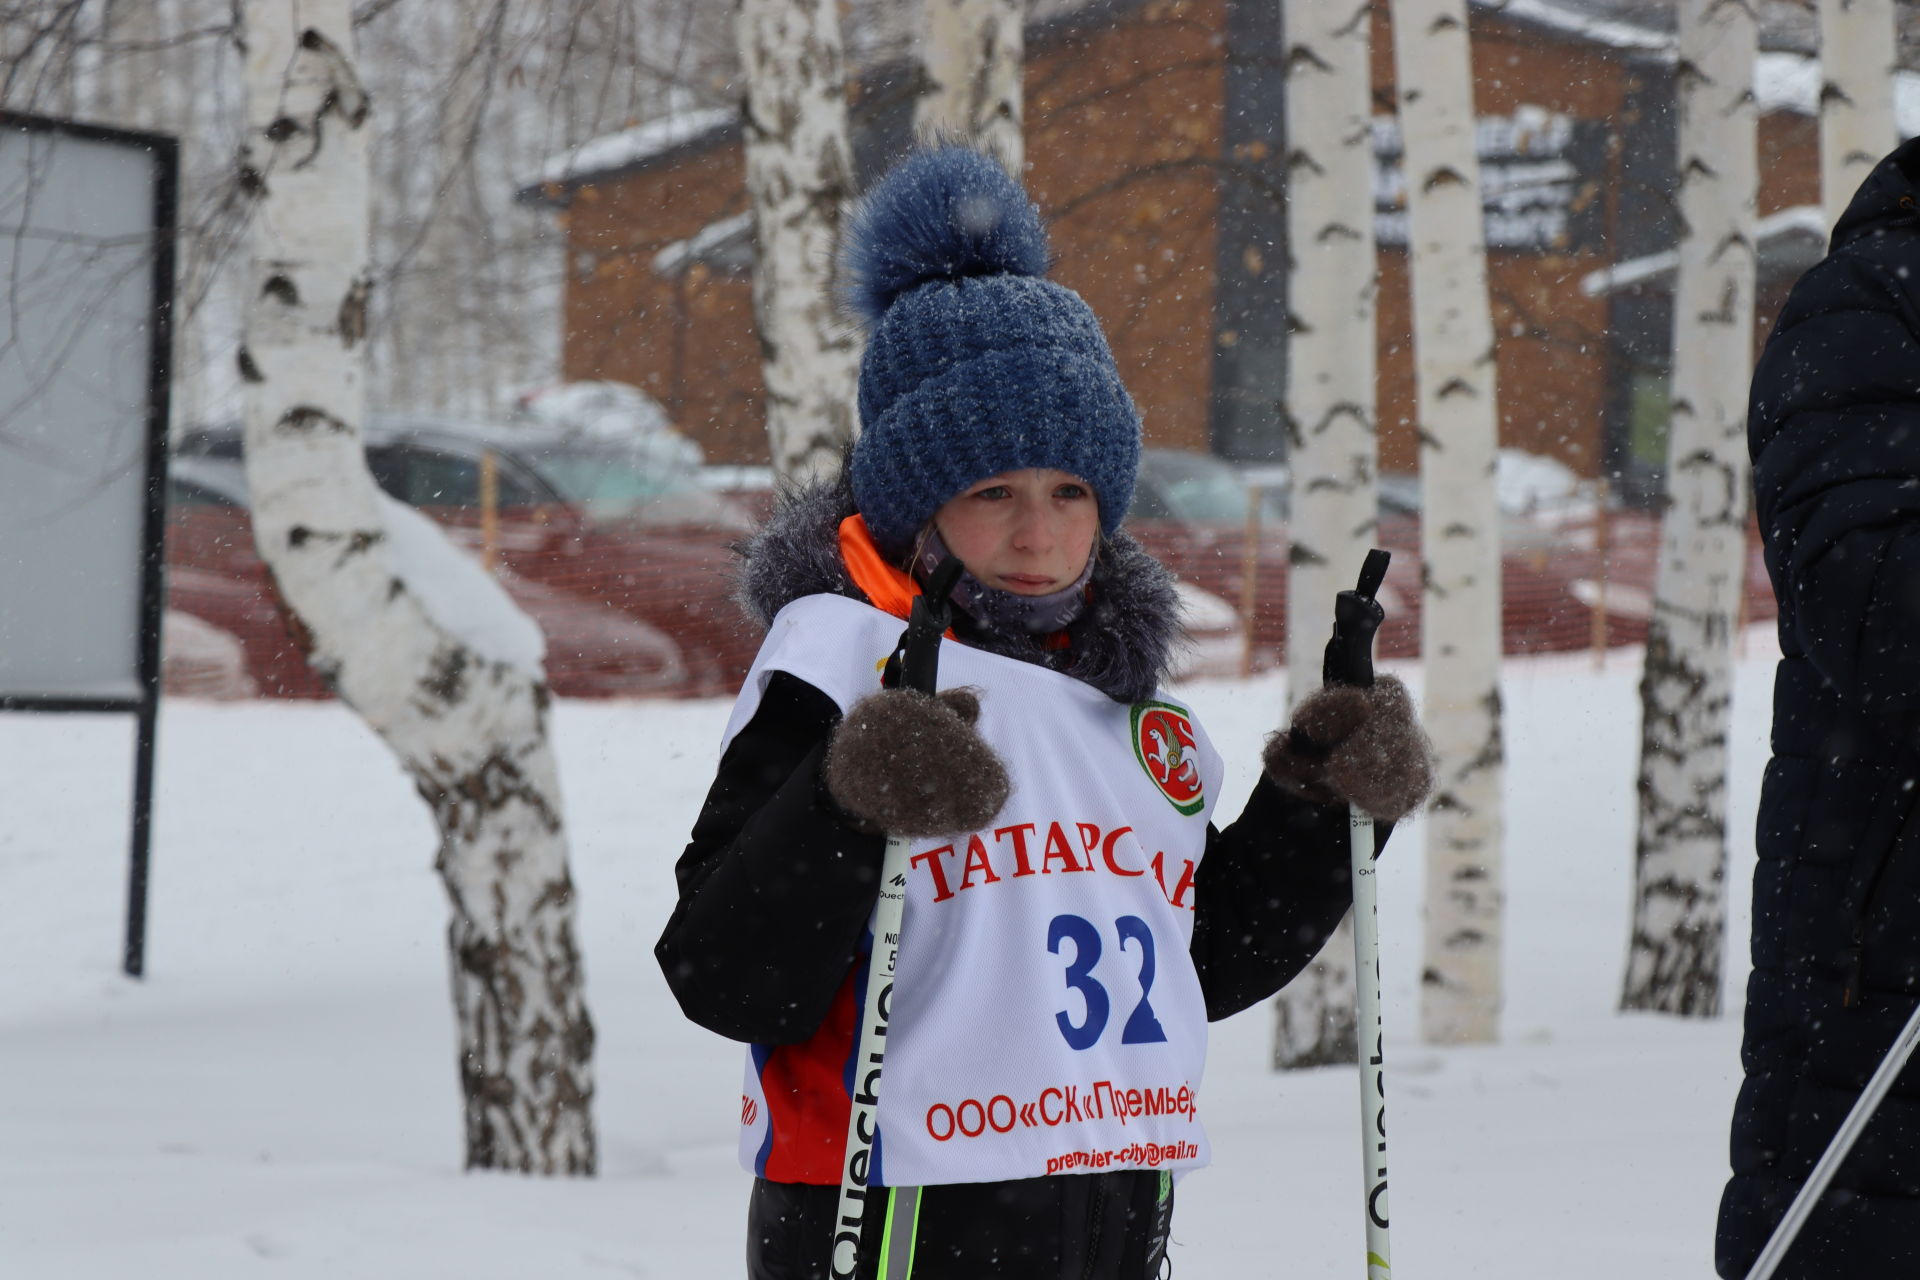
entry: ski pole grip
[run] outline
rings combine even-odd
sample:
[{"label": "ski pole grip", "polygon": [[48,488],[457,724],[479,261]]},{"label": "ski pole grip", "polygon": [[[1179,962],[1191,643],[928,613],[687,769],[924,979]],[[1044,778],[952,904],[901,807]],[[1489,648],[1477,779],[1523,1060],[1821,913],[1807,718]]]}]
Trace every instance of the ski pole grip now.
[{"label": "ski pole grip", "polygon": [[914,598],[907,626],[883,673],[882,684],[884,688],[907,688],[930,694],[936,691],[940,639],[951,623],[950,594],[964,568],[958,557],[948,556],[931,574],[924,592]]},{"label": "ski pole grip", "polygon": [[1339,592],[1336,598],[1333,632],[1325,651],[1323,662],[1323,680],[1325,684],[1367,688],[1374,683],[1372,650],[1375,636],[1384,618],[1384,610],[1375,597],[1385,575],[1390,559],[1390,552],[1376,548],[1368,552],[1355,589]]}]

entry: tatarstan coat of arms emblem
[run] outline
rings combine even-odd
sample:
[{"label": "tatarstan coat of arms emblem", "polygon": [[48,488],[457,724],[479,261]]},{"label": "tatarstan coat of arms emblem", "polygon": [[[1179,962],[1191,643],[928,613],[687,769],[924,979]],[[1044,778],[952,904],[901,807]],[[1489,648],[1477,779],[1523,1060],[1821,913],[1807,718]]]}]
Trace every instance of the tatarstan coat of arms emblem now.
[{"label": "tatarstan coat of arms emblem", "polygon": [[1203,783],[1200,774],[1197,741],[1189,715],[1184,708],[1168,703],[1149,701],[1133,705],[1131,714],[1132,736],[1136,756],[1158,788],[1181,814],[1197,813],[1204,805]]}]

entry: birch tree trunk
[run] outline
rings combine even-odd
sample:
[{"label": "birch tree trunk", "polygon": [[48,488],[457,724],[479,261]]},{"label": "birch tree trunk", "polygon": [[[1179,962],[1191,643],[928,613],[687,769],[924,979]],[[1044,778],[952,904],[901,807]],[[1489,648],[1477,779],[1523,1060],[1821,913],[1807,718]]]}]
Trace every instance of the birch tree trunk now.
[{"label": "birch tree trunk", "polygon": [[858,343],[852,326],[835,319],[835,252],[843,209],[850,196],[851,168],[843,62],[836,4],[831,0],[737,0],[736,33],[747,90],[743,121],[746,181],[757,247],[753,278],[754,315],[761,347],[771,464],[779,477],[801,478],[837,467],[843,444],[853,436]]},{"label": "birch tree trunk", "polygon": [[1898,143],[1893,88],[1898,44],[1893,0],[1817,0],[1823,88],[1820,100],[1820,134],[1821,198],[1827,227],[1832,227],[1872,168]]},{"label": "birch tree trunk", "polygon": [[1009,173],[1019,177],[1024,169],[1023,116],[1024,5],[1018,0],[924,0],[924,58],[925,84],[915,108],[915,132],[921,137],[957,137],[996,156]]},{"label": "birch tree trunk", "polygon": [[253,205],[241,374],[245,385],[245,452],[256,540],[320,673],[393,749],[432,810],[441,835],[437,866],[453,907],[449,938],[469,1167],[577,1174],[593,1173],[596,1149],[590,1120],[592,1027],[585,1007],[556,766],[549,738],[540,634],[484,572],[419,515],[378,493],[361,447],[369,251],[367,128],[369,106],[354,64],[349,0],[248,0],[244,7],[248,127],[237,180]]},{"label": "birch tree trunk", "polygon": [[[1291,482],[1287,641],[1290,703],[1319,687],[1336,592],[1352,587],[1377,525],[1375,388],[1375,260],[1369,3],[1286,0],[1283,13],[1287,88],[1290,353],[1292,371],[1284,408]],[[1276,997],[1273,1061],[1278,1068],[1353,1062],[1357,1048],[1352,923],[1350,914],[1311,965]]]},{"label": "birch tree trunk", "polygon": [[1643,717],[1638,789],[1635,908],[1621,1008],[1710,1017],[1720,1010],[1723,956],[1727,743],[1731,706],[1731,641],[1742,583],[1750,486],[1745,420],[1754,326],[1757,130],[1753,91],[1758,32],[1751,8],[1722,0],[1682,0],[1679,12],[1678,95],[1681,233],[1674,303],[1674,354],[1666,510],[1640,691]]},{"label": "birch tree trunk", "polygon": [[1428,1040],[1443,1043],[1492,1042],[1501,1005],[1503,784],[1504,763],[1499,682],[1501,627],[1498,527],[1494,490],[1498,422],[1493,340],[1485,255],[1466,0],[1394,0],[1392,24],[1409,219],[1409,253],[1422,483],[1424,716],[1439,759],[1428,830],[1425,955],[1422,977],[1422,1030]]}]

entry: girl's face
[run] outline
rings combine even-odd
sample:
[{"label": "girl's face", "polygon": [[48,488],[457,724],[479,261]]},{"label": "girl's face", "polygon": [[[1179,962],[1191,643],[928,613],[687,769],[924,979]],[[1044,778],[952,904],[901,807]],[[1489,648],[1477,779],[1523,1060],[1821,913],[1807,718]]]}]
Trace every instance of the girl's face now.
[{"label": "girl's face", "polygon": [[1004,473],[977,481],[937,510],[933,521],[950,552],[958,557],[975,579],[990,587],[1021,595],[1044,595],[1067,588],[1077,580],[1090,558],[1099,527],[1099,509],[1089,485],[1065,471],[1037,468]]}]

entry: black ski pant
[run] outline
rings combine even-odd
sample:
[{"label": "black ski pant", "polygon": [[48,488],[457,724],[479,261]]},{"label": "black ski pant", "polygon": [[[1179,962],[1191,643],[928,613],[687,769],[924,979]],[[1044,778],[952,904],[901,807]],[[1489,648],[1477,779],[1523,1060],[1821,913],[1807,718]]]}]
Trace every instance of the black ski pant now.
[{"label": "black ski pant", "polygon": [[[1173,1203],[1171,1175],[1156,1171],[1119,1171],[987,1183],[939,1185],[905,1190],[873,1188],[863,1217],[858,1280],[1156,1280],[1162,1275]],[[839,1187],[780,1183],[755,1178],[749,1209],[747,1263],[748,1280],[827,1280]]]}]

